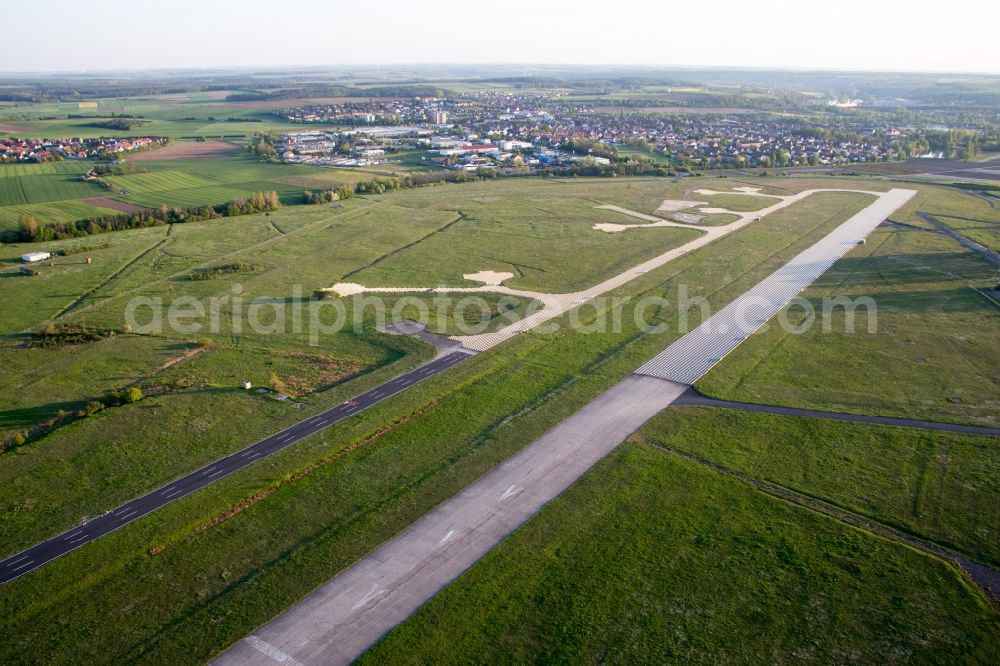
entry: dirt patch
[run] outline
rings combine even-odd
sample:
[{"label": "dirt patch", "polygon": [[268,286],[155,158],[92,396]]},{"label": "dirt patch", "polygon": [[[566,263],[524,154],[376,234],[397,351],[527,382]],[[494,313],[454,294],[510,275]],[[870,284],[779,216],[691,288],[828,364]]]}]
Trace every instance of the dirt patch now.
[{"label": "dirt patch", "polygon": [[241,147],[237,144],[226,141],[205,141],[203,142],[173,142],[164,147],[149,151],[136,153],[127,157],[127,161],[132,162],[157,161],[166,161],[207,157],[214,157],[226,155],[232,153]]},{"label": "dirt patch", "polygon": [[5,124],[0,124],[0,131],[13,132],[26,132],[30,130],[30,128],[26,126],[21,125]]},{"label": "dirt patch", "polygon": [[137,213],[149,210],[150,209],[105,197],[95,197],[82,200],[85,204],[118,211],[125,213]]},{"label": "dirt patch", "polygon": [[662,213],[670,213],[679,211],[688,208],[701,205],[707,205],[707,202],[683,200],[678,200],[664,199],[655,212],[659,214]]}]

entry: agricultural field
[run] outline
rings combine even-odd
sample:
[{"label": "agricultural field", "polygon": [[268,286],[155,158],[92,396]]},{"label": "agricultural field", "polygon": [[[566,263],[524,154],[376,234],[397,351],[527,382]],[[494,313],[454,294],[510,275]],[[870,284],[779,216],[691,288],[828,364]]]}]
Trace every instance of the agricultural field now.
[{"label": "agricultural field", "polygon": [[[260,110],[244,104],[226,102],[208,94],[195,99],[167,98],[163,96],[148,99],[132,98],[100,99],[83,108],[77,103],[43,104],[13,107],[0,110],[0,132],[14,136],[74,137],[124,136],[137,133],[164,136],[172,140],[191,140],[196,138],[241,140],[255,132],[270,131],[286,131],[302,127],[272,116],[259,117]],[[128,131],[94,127],[94,123],[109,119],[114,114],[126,114],[140,117],[148,123],[139,128]],[[68,115],[88,116],[83,118],[67,118]],[[288,106],[292,101],[283,100],[281,106]]]},{"label": "agricultural field", "polygon": [[[96,183],[82,181],[82,177],[95,163],[87,161],[67,161],[38,164],[0,165],[0,232],[16,229],[18,218],[24,214],[31,214],[41,223],[65,222],[121,212],[105,206],[91,205],[88,200],[103,198],[142,208],[189,207],[220,204],[255,191],[276,190],[285,204],[300,204],[305,189],[331,189],[373,177],[362,172],[304,166],[260,163],[237,153],[230,155],[132,162],[125,164],[126,175],[108,176],[107,180],[126,193],[111,191]],[[154,157],[154,152],[140,153],[143,157]]]},{"label": "agricultural field", "polygon": [[632,443],[623,446],[379,642],[360,660],[360,664],[448,662],[457,653],[476,661],[527,660],[617,663],[664,663],[837,662],[854,659],[864,663],[945,662],[984,663],[997,646],[1000,624],[988,601],[951,564],[759,492],[746,485],[655,448]]},{"label": "agricultural field", "polygon": [[38,164],[0,164],[0,231],[16,228],[18,218],[25,213],[50,222],[64,222],[107,213],[112,211],[83,203],[82,199],[99,196],[107,192],[97,184],[84,182],[81,177],[94,165],[92,161],[66,161]]}]

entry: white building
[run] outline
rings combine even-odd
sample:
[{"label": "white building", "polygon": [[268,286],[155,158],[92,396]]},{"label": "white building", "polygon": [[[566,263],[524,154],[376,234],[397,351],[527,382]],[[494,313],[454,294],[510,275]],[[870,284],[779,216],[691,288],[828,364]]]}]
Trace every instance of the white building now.
[{"label": "white building", "polygon": [[45,260],[50,258],[51,254],[48,252],[32,252],[22,255],[21,258],[22,262],[27,263],[32,263]]},{"label": "white building", "polygon": [[506,151],[510,151],[522,149],[530,149],[534,146],[529,142],[513,140],[502,140],[499,144],[500,149]]}]

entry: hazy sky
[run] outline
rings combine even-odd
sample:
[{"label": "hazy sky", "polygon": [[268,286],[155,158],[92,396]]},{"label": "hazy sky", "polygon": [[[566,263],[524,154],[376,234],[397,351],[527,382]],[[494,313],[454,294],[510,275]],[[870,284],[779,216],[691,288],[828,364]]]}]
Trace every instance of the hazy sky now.
[{"label": "hazy sky", "polygon": [[995,0],[825,0],[715,0],[710,2],[615,0],[571,2],[563,0],[496,0],[492,2],[420,0],[362,2],[333,0],[100,0],[0,0],[4,29],[0,45],[0,71],[177,68],[182,67],[424,63],[490,63],[617,64],[1000,72],[1000,3]]}]

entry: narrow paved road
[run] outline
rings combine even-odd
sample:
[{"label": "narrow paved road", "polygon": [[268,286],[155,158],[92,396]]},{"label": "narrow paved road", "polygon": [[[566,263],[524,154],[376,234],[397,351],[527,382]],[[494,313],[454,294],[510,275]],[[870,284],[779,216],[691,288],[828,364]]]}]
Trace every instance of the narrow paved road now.
[{"label": "narrow paved road", "polygon": [[51,538],[0,562],[0,583],[6,583],[35,569],[87,543],[116,530],[200,489],[330,426],[407,389],[423,380],[440,373],[469,357],[471,353],[452,351],[410,372],[403,374],[348,401],[295,424],[242,450],[223,458],[173,481],[161,488],[124,504],[64,533]]},{"label": "narrow paved road", "polygon": [[678,406],[703,406],[788,416],[805,417],[913,428],[986,436],[1000,436],[1000,428],[947,423],[933,421],[838,412],[732,401],[716,399],[705,396],[692,387],[671,404]]},{"label": "narrow paved road", "polygon": [[1000,266],[1000,254],[966,237],[939,221],[931,214],[917,210],[916,214],[921,220],[933,226],[939,231],[952,238],[968,249],[978,254],[988,261],[996,265]]}]

